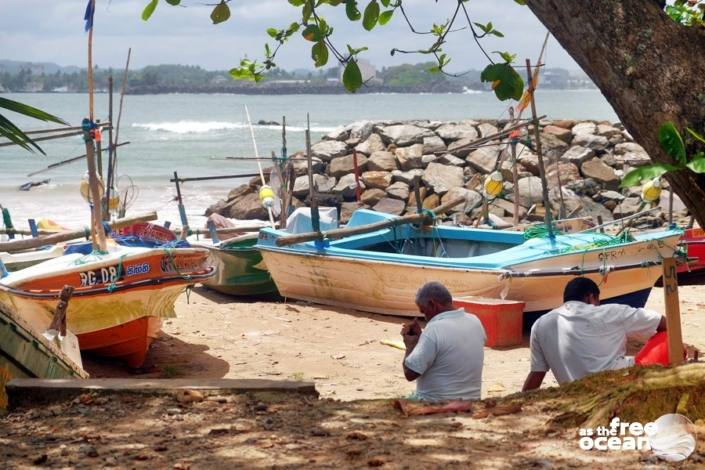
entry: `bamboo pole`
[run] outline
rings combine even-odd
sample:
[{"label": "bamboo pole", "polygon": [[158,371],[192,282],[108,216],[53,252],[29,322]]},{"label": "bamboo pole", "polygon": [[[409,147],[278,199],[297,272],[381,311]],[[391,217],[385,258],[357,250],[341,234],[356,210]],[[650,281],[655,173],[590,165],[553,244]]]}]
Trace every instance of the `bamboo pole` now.
[{"label": "bamboo pole", "polygon": [[[36,175],[53,169],[64,165],[78,161],[82,159],[86,158],[86,154],[84,154],[79,156],[68,159],[52,164],[51,164],[44,168],[31,173],[27,173],[27,177],[35,176]],[[113,147],[118,147],[130,144],[130,142],[128,141],[116,145]]]},{"label": "bamboo pole", "polygon": [[[419,223],[426,224],[432,222],[433,218],[428,214],[423,213],[421,214],[411,214],[387,220],[355,227],[348,227],[335,229],[328,231],[323,234],[317,231],[306,233],[283,236],[276,239],[277,246],[285,246],[309,241],[318,240],[324,235],[325,239],[332,240],[371,232],[400,225]],[[435,215],[440,215],[458,205],[465,202],[465,197],[460,197],[439,206],[431,212]]]},{"label": "bamboo pole", "polygon": [[[245,106],[246,115],[248,124],[250,131],[252,141],[255,155],[257,162],[262,187],[266,186],[266,182],[260,161],[260,158],[254,132],[254,128],[252,125],[248,108],[249,107]],[[267,207],[266,208],[272,228],[275,226],[273,212],[271,206]]]},{"label": "bamboo pole", "polygon": [[[224,175],[216,176],[193,177],[189,178],[180,178],[176,179],[176,177],[169,180],[171,182],[177,182],[182,183],[186,182],[201,181],[214,180],[227,179],[248,178],[257,177],[261,175],[258,173],[247,173],[243,174]],[[269,173],[265,168],[264,173],[267,174]]]},{"label": "bamboo pole", "polygon": [[[454,150],[460,151],[474,148],[475,147],[499,138],[506,136],[515,130],[528,126],[533,120],[527,120],[508,127],[494,134],[489,135],[476,140]],[[447,153],[447,151],[438,151],[433,154],[440,155]],[[537,119],[542,119],[546,117],[546,115],[540,115]]]},{"label": "bamboo pole", "polygon": [[320,234],[320,216],[318,208],[318,202],[316,196],[316,190],[314,186],[312,163],[311,138],[310,137],[310,120],[308,112],[307,115],[307,128],[305,134],[307,159],[309,190],[309,203],[311,214],[312,227],[315,232]]},{"label": "bamboo pole", "polygon": [[[113,157],[115,143],[113,139],[113,129],[111,125],[108,129],[108,160],[106,177],[104,181],[106,186],[104,205],[105,212],[104,213],[104,220],[110,220],[110,207],[111,187],[110,182]],[[114,87],[113,78],[112,74],[108,78],[108,111],[109,121],[113,122],[113,95]]]},{"label": "bamboo pole", "polygon": [[[51,235],[35,238],[14,240],[5,242],[0,242],[0,251],[5,252],[14,252],[37,248],[41,246],[54,244],[81,238],[88,238],[90,231],[89,227],[84,229],[65,232],[55,233]],[[141,222],[145,222],[157,219],[157,212],[150,212],[148,213],[126,218],[116,220],[108,225],[115,230]]]},{"label": "bamboo pole", "polygon": [[91,198],[91,216],[92,224],[91,228],[93,247],[94,250],[106,251],[107,247],[106,238],[102,222],[101,188],[97,176],[94,151],[94,143],[91,135],[91,131],[86,129],[84,132],[84,137],[86,149],[86,156],[89,179],[89,187]]},{"label": "bamboo pole", "polygon": [[556,238],[553,229],[551,207],[548,195],[548,190],[543,159],[542,146],[540,137],[539,120],[537,115],[534,97],[534,89],[530,59],[526,59],[527,76],[529,83],[528,91],[530,96],[530,103],[536,143],[536,151],[538,159],[539,173],[542,186],[542,195],[545,211],[545,221],[550,239]]},{"label": "bamboo pole", "polygon": [[[131,48],[128,48],[128,53],[122,79],[119,102],[117,122],[115,128],[115,142],[119,142],[119,133],[124,99],[128,78],[128,73],[131,55]],[[113,159],[112,166],[109,173],[109,181],[108,183],[114,191],[117,168],[117,152],[116,148],[113,148]]]}]

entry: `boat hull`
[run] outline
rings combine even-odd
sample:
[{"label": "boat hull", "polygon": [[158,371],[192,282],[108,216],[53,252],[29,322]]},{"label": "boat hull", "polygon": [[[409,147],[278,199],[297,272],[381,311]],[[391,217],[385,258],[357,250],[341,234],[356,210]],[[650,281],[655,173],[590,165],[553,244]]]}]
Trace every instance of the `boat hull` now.
[{"label": "boat hull", "polygon": [[145,316],[119,325],[104,329],[81,334],[77,337],[82,351],[94,354],[118,359],[124,361],[129,367],[136,368],[143,365],[152,342],[158,335],[161,328],[162,318],[154,316]]},{"label": "boat hull", "polygon": [[275,294],[277,290],[269,272],[264,265],[261,252],[253,247],[256,242],[256,238],[245,244],[241,244],[236,247],[228,246],[223,248],[215,247],[209,247],[209,263],[215,267],[215,275],[202,283],[207,287],[224,294],[236,296],[245,296]]},{"label": "boat hull", "polygon": [[137,367],[141,364],[163,318],[175,317],[174,303],[186,286],[203,281],[212,275],[213,269],[205,265],[207,251],[200,249],[178,249],[166,253],[161,249],[121,248],[117,254],[96,258],[76,256],[59,261],[71,267],[67,269],[44,269],[50,274],[42,275],[41,265],[23,273],[16,273],[0,283],[0,303],[11,304],[33,328],[40,328],[51,320],[59,292],[64,285],[74,285],[75,289],[67,309],[67,328],[79,336],[80,347],[102,355],[126,360],[130,366]]},{"label": "boat hull", "polygon": [[[263,251],[263,255],[282,296],[340,307],[344,307],[377,313],[404,316],[420,316],[415,304],[415,295],[418,288],[427,282],[438,281],[445,285],[454,296],[479,296],[522,301],[526,303],[525,312],[545,312],[561,304],[564,286],[578,273],[532,276],[500,279],[502,272],[423,266],[411,266],[404,264],[326,256]],[[585,274],[600,285],[602,299],[608,299],[628,296],[651,288],[661,273],[660,266],[614,270],[605,277],[599,271]],[[643,305],[643,296],[635,296],[635,303]]]}]

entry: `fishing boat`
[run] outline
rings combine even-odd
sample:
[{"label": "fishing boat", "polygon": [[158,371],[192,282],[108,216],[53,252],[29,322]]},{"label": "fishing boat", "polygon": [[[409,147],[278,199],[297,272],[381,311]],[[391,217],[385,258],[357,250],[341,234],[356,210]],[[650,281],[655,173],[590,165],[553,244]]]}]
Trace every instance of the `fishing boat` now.
[{"label": "fishing boat", "polygon": [[203,285],[220,293],[236,296],[248,296],[272,294],[276,294],[277,290],[260,252],[255,246],[257,242],[258,232],[252,232],[214,243],[204,240],[197,242],[192,242],[192,245],[208,249],[209,253],[208,261],[215,269],[215,274],[203,282]]},{"label": "fishing boat", "polygon": [[[677,276],[679,285],[700,285],[705,283],[705,231],[701,228],[690,228],[685,230],[680,242],[686,255],[684,261],[677,266]],[[658,279],[656,286],[663,287],[662,279]]]},{"label": "fishing boat", "polygon": [[131,247],[112,244],[106,252],[93,252],[89,254],[71,253],[11,274],[0,280],[0,302],[12,305],[34,329],[41,328],[46,322],[63,286],[69,285],[75,288],[67,313],[68,328],[77,334],[81,350],[124,360],[131,368],[143,365],[150,344],[160,329],[162,319],[174,317],[174,303],[186,286],[205,280],[213,274],[213,268],[206,264],[208,252],[200,248],[159,248]]},{"label": "fishing boat", "polygon": [[62,340],[49,340],[42,335],[42,331],[36,330],[29,325],[12,305],[0,302],[0,410],[6,408],[7,400],[3,386],[13,378],[85,378],[89,375],[82,369],[82,365],[77,338],[69,330]]},{"label": "fishing boat", "polygon": [[40,248],[11,253],[7,252],[0,252],[0,262],[2,262],[8,271],[17,271],[60,256],[64,253],[65,244],[56,244],[54,245],[49,245]]},{"label": "fishing boat", "polygon": [[443,226],[417,226],[406,224],[363,233],[353,229],[392,220],[397,216],[362,209],[355,212],[346,228],[359,233],[334,240],[320,240],[289,244],[281,243],[288,233],[268,228],[261,229],[257,245],[279,291],[282,296],[376,313],[409,316],[419,316],[414,302],[416,290],[427,281],[439,281],[446,285],[454,296],[478,296],[521,301],[526,303],[525,312],[539,314],[561,305],[564,285],[575,276],[588,276],[600,285],[602,299],[607,302],[621,302],[637,307],[644,305],[655,282],[661,274],[661,259],[674,256],[681,230],[670,230],[619,238],[596,232],[563,234],[525,239],[524,233]]}]

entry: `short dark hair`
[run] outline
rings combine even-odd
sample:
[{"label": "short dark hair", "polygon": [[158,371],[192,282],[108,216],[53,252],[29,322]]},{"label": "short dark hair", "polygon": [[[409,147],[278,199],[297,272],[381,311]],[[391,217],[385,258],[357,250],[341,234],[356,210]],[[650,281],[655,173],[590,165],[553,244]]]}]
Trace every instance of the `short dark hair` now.
[{"label": "short dark hair", "polygon": [[598,285],[590,279],[585,277],[578,277],[571,280],[565,287],[563,297],[564,302],[573,301],[585,301],[590,294],[593,294],[599,298],[600,292]]},{"label": "short dark hair", "polygon": [[421,287],[417,292],[416,297],[416,301],[417,305],[426,305],[430,300],[434,300],[444,306],[450,305],[452,302],[452,295],[444,285],[438,282],[428,282]]}]

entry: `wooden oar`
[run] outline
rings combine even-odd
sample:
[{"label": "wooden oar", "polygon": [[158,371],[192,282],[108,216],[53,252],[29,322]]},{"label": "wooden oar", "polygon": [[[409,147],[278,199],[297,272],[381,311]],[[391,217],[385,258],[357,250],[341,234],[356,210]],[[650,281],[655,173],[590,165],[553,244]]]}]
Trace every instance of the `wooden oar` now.
[{"label": "wooden oar", "polygon": [[[15,252],[63,242],[86,237],[90,235],[90,228],[83,228],[85,229],[66,232],[62,232],[51,235],[36,238],[15,240],[6,242],[0,242],[0,252]],[[115,230],[132,225],[136,223],[156,220],[158,216],[156,212],[150,212],[145,214],[135,216],[116,220],[110,224],[111,229]]]},{"label": "wooden oar", "polygon": [[[348,227],[335,229],[324,232],[311,232],[299,234],[288,235],[277,238],[276,243],[279,246],[284,246],[316,240],[324,238],[329,240],[333,240],[346,237],[375,231],[400,225],[419,223],[428,223],[432,221],[432,217],[429,214],[424,213],[420,214],[411,214],[392,219],[354,227]],[[435,215],[439,215],[445,213],[450,209],[466,201],[465,197],[460,197],[441,205],[431,211]]]}]

